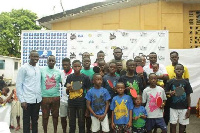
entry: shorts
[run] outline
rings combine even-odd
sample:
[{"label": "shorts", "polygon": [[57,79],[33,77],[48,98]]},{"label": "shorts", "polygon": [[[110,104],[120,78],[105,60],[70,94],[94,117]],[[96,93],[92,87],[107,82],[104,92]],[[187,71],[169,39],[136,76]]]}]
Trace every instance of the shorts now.
[{"label": "shorts", "polygon": [[60,117],[67,117],[68,103],[64,102],[61,101],[60,104]]},{"label": "shorts", "polygon": [[179,119],[179,123],[182,125],[188,125],[189,123],[189,118],[187,118],[186,120],[185,115],[187,111],[187,109],[174,109],[170,108],[170,123],[172,124],[176,124]]},{"label": "shorts", "polygon": [[50,114],[50,111],[53,117],[58,117],[59,115],[60,99],[60,97],[43,97],[42,100],[41,105],[42,113],[42,117],[44,118],[48,118]]},{"label": "shorts", "polygon": [[105,132],[109,132],[109,126],[108,115],[106,115],[103,121],[99,121],[96,117],[92,116],[91,117],[92,123],[91,128],[92,132],[96,132],[100,130],[100,123],[102,127],[102,131]]},{"label": "shorts", "polygon": [[132,127],[128,128],[126,124],[116,124],[115,126],[114,133],[132,133],[131,128]]},{"label": "shorts", "polygon": [[146,129],[145,126],[140,128],[132,127],[132,131],[134,131],[131,133],[146,133]]},{"label": "shorts", "polygon": [[147,132],[151,131],[155,128],[161,128],[161,130],[163,130],[167,132],[167,127],[163,118],[147,118],[146,122],[146,126]]}]

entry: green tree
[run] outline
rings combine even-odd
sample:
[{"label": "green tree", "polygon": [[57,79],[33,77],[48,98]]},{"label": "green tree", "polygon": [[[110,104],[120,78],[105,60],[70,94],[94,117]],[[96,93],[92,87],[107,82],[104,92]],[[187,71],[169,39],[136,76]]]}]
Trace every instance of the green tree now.
[{"label": "green tree", "polygon": [[13,9],[11,12],[2,12],[0,15],[0,55],[11,56],[20,57],[21,55],[21,51],[20,53],[21,48],[20,43],[21,35],[21,31],[24,30],[40,30],[42,27],[36,24],[37,15],[31,11],[22,9],[18,10]]}]

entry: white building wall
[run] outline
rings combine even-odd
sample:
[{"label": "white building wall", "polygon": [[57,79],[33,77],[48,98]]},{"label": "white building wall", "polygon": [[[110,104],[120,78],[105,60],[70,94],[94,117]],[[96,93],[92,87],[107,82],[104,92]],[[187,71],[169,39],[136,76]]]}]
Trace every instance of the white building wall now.
[{"label": "white building wall", "polygon": [[[12,79],[12,84],[15,84],[16,82],[17,73],[20,66],[20,59],[18,58],[13,57],[3,56],[0,55],[0,60],[5,60],[5,65],[4,69],[0,69],[0,77],[3,73],[4,75],[4,79]],[[18,61],[18,68],[16,71],[14,67],[16,61],[17,63]]]}]

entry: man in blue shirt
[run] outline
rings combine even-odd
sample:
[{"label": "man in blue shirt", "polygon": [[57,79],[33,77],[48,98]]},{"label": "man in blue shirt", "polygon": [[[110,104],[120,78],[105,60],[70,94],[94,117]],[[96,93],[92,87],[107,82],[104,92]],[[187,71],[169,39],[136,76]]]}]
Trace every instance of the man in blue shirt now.
[{"label": "man in blue shirt", "polygon": [[16,84],[17,96],[18,97],[21,104],[21,106],[23,110],[23,133],[30,133],[30,119],[31,117],[32,127],[32,133],[37,133],[38,131],[38,118],[41,100],[42,100],[41,93],[41,75],[39,67],[36,66],[36,62],[37,63],[39,59],[39,55],[36,50],[32,50],[34,51],[31,51],[29,56],[30,60],[30,62],[24,65],[20,68],[18,72]]}]

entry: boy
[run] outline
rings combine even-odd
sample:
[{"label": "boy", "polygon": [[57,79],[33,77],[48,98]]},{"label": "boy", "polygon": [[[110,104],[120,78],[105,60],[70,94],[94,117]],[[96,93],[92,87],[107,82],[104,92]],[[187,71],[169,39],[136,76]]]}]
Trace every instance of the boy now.
[{"label": "boy", "polygon": [[119,79],[119,77],[115,75],[116,70],[116,66],[117,67],[115,62],[111,62],[110,61],[109,66],[108,70],[109,68],[109,73],[103,77],[103,84],[102,86],[107,89],[111,97],[111,99],[116,95],[115,92],[116,92],[115,88],[117,83]]},{"label": "boy", "polygon": [[117,65],[117,69],[115,73],[116,75],[120,77],[120,73],[122,70],[122,62],[121,61],[117,61],[116,64]]},{"label": "boy", "polygon": [[111,103],[110,108],[112,111],[112,116],[111,125],[114,131],[114,132],[119,133],[131,133],[132,120],[132,116],[133,102],[130,96],[125,94],[124,93],[125,87],[124,83],[120,82],[118,82],[116,88],[118,95],[113,98]]},{"label": "boy", "polygon": [[134,100],[133,116],[133,129],[132,127],[133,133],[145,133],[146,129],[145,126],[146,120],[145,120],[147,117],[147,113],[145,108],[143,107],[145,106],[141,106],[142,101],[142,97],[141,95],[137,95],[137,98],[135,99]]},{"label": "boy", "polygon": [[[68,76],[65,85],[67,88],[66,90],[69,95],[68,104],[68,109],[69,125],[70,129],[69,130],[70,133],[75,133],[76,127],[76,113],[78,117],[79,133],[85,133],[85,111],[86,107],[85,94],[84,92],[87,92],[84,90],[89,90],[89,89],[91,85],[89,77],[85,75],[80,73],[81,67],[82,69],[81,62],[78,60],[74,60],[72,63],[72,68],[74,71],[74,73]],[[76,84],[74,83],[79,83],[81,84],[81,88],[73,88],[73,84]]]},{"label": "boy", "polygon": [[[150,86],[145,88],[142,95],[142,100],[143,104],[146,104],[145,109],[146,107],[147,115],[146,128],[148,133],[151,133],[154,128],[161,128],[162,132],[163,133],[167,133],[167,128],[163,118],[163,110],[165,103],[166,98],[167,100],[164,89],[159,86],[156,85],[157,81],[157,77],[155,73],[150,73],[149,76],[149,80]],[[162,107],[158,107],[156,103],[156,101],[159,96],[163,101],[163,102],[161,106]]]},{"label": "boy", "polygon": [[141,78],[139,76],[135,75],[136,63],[131,59],[127,61],[126,64],[127,71],[126,75],[121,76],[119,80],[119,82],[123,82],[124,83],[127,90],[124,91],[126,92],[124,93],[129,94],[129,90],[130,92],[129,88],[135,87],[134,88],[137,92],[137,94],[141,94],[142,90],[143,90],[143,86]]},{"label": "boy", "polygon": [[67,123],[67,118],[66,120],[67,116],[68,102],[68,95],[66,93],[66,88],[64,86],[68,75],[72,74],[73,73],[73,69],[71,67],[71,63],[69,58],[65,58],[62,60],[62,64],[63,70],[61,73],[62,85],[62,96],[60,102],[60,111],[61,123],[63,131],[63,133],[66,133]]},{"label": "boy", "polygon": [[[184,66],[181,64],[177,64],[174,71],[176,75],[176,78],[169,80],[166,85],[166,94],[170,94],[172,99],[171,98],[170,109],[170,131],[171,133],[175,133],[176,131],[176,126],[178,119],[179,121],[179,132],[183,133],[185,129],[185,125],[188,125],[189,123],[190,109],[191,101],[190,94],[193,93],[191,86],[188,80],[182,78],[182,76],[184,72]],[[181,96],[177,96],[176,90],[174,90],[178,87],[184,91],[182,95]]]},{"label": "boy", "polygon": [[101,124],[103,133],[104,132],[109,132],[109,123],[107,113],[109,106],[109,99],[111,98],[108,92],[105,88],[101,87],[102,83],[102,77],[99,73],[95,73],[97,74],[94,74],[93,79],[94,87],[90,89],[87,93],[85,99],[86,97],[87,103],[87,107],[91,114],[92,124],[91,128],[92,132],[98,132],[100,129],[100,122]]},{"label": "boy", "polygon": [[[163,72],[159,70],[159,64],[157,63],[153,63],[152,66],[153,71],[157,76],[157,78],[162,77],[164,76]],[[164,84],[163,80],[159,79],[158,78],[157,85],[162,87],[163,88],[164,88]]]},{"label": "boy", "polygon": [[82,68],[80,72],[84,74],[90,78],[91,80],[92,78],[94,73],[93,69],[90,68],[91,62],[90,58],[86,57],[84,59],[83,57],[83,61],[82,64],[84,68],[83,69]]}]

